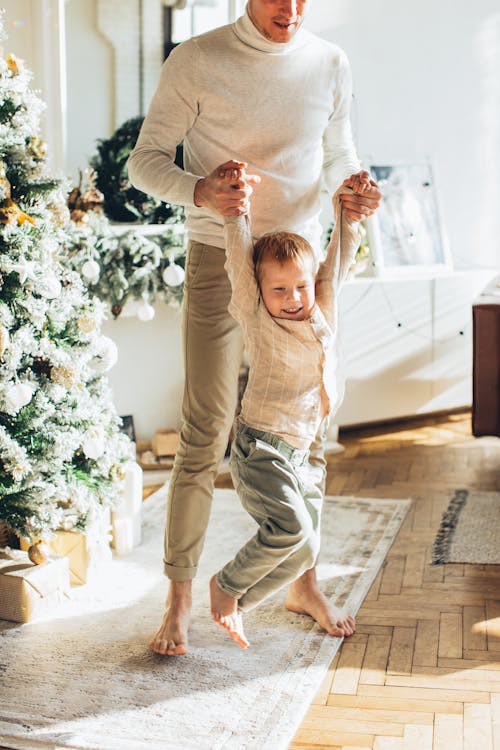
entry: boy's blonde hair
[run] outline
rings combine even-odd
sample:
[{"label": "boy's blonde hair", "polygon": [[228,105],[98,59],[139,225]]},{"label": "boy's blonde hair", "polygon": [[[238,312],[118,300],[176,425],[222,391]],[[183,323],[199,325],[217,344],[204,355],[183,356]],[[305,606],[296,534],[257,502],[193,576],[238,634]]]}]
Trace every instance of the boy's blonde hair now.
[{"label": "boy's blonde hair", "polygon": [[288,231],[279,231],[266,234],[260,237],[254,244],[253,259],[255,274],[258,281],[260,281],[262,264],[267,259],[272,259],[276,260],[280,263],[284,263],[290,261],[297,265],[302,265],[303,261],[309,258],[313,261],[314,274],[318,267],[318,262],[313,249],[309,242],[301,236],[295,233]]}]

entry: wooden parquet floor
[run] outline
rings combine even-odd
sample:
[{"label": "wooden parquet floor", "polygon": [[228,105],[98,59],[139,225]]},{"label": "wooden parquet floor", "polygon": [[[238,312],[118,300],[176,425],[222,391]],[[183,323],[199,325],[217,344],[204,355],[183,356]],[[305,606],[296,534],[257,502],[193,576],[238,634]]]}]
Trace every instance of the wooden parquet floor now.
[{"label": "wooden parquet floor", "polygon": [[470,430],[470,414],[466,412],[341,433],[340,440],[346,451],[329,459],[327,492],[333,494],[414,499],[412,507],[357,617],[358,632],[343,643],[289,749],[294,750],[468,750],[500,750],[500,566],[460,564],[431,565],[432,546],[441,517],[455,489],[500,491],[500,438],[472,438]]}]

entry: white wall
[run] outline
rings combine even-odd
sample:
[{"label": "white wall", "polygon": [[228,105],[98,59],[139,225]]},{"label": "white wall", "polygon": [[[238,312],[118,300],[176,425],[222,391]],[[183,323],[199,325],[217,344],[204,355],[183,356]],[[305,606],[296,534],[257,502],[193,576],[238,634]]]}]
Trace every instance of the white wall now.
[{"label": "white wall", "polygon": [[127,318],[107,321],[103,330],[104,334],[113,338],[118,347],[119,361],[109,374],[109,380],[113,389],[117,410],[120,415],[133,414],[137,438],[150,440],[156,428],[167,427],[180,428],[180,404],[183,380],[183,370],[181,340],[181,311],[158,302],[155,307],[155,319],[146,323],[134,318]]},{"label": "white wall", "polygon": [[98,138],[108,138],[114,130],[113,85],[113,51],[111,45],[98,31],[96,0],[66,0],[67,71],[68,123],[67,148],[67,173],[74,182],[77,178],[78,171],[85,169],[91,156],[96,152],[96,142]]},{"label": "white wall", "polygon": [[441,194],[445,222],[456,267],[500,265],[500,83],[500,9],[497,0],[421,0],[412,3],[395,0],[313,0],[307,21],[309,28],[344,48],[351,62],[354,82],[354,121],[360,155],[381,163],[385,160],[416,161],[431,159],[435,166]]},{"label": "white wall", "polygon": [[37,91],[46,105],[41,122],[41,134],[49,146],[48,160],[54,173],[59,177],[64,175],[66,154],[66,62],[64,16],[64,0],[3,0],[1,7],[4,38],[0,47],[5,54],[11,52],[24,61],[33,75],[32,88]]}]

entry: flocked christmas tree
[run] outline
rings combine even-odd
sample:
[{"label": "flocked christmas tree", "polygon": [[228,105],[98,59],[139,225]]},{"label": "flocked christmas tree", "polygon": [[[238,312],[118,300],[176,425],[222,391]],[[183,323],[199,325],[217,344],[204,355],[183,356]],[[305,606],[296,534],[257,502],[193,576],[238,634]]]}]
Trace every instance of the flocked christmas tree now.
[{"label": "flocked christmas tree", "polygon": [[65,248],[68,243],[68,214],[64,187],[49,176],[44,146],[39,137],[39,118],[44,106],[30,88],[30,74],[14,56],[0,57],[0,519],[17,533],[28,538],[47,537],[55,529],[85,529],[101,505],[112,505],[117,496],[123,461],[131,457],[131,442],[119,431],[120,420],[115,411],[105,373],[116,361],[116,346],[100,333],[105,304],[89,295],[81,276],[65,262]]}]

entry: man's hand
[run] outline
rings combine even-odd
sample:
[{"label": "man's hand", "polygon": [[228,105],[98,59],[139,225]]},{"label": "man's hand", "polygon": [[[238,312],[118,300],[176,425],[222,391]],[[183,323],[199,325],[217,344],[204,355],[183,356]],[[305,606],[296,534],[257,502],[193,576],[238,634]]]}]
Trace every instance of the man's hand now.
[{"label": "man's hand", "polygon": [[365,219],[374,213],[378,207],[382,198],[382,194],[379,189],[377,183],[371,179],[369,172],[364,170],[352,175],[343,182],[344,186],[351,187],[354,192],[351,194],[342,194],[340,197],[344,211],[349,218],[355,221],[360,221]]},{"label": "man's hand", "polygon": [[194,192],[194,201],[196,206],[203,207],[223,216],[233,216],[247,213],[250,205],[249,200],[253,190],[252,186],[260,183],[261,179],[258,175],[246,175],[247,163],[231,160],[214,169],[211,174],[197,181]]}]

